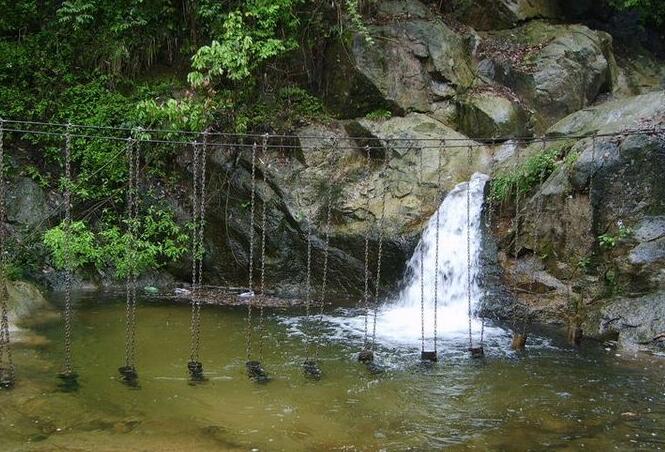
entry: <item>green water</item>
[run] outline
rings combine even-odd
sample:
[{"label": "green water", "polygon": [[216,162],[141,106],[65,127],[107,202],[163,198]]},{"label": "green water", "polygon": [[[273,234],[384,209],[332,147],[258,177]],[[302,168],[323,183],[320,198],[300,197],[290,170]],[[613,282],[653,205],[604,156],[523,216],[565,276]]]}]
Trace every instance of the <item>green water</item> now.
[{"label": "green water", "polygon": [[378,352],[392,364],[388,371],[375,377],[353,359],[358,346],[354,341],[334,340],[327,344],[321,355],[325,377],[319,382],[306,381],[299,366],[305,356],[302,336],[291,334],[282,313],[269,313],[264,363],[274,379],[264,386],[249,382],[244,372],[244,310],[205,308],[203,316],[202,356],[209,382],[194,387],[187,384],[184,362],[189,354],[189,307],[143,302],[138,311],[138,366],[141,388],[132,390],[117,382],[116,368],[123,363],[124,306],[119,302],[86,299],[76,307],[74,354],[82,388],[76,393],[58,392],[54,375],[60,368],[62,336],[57,318],[37,326],[35,331],[46,339],[41,345],[16,349],[19,383],[13,391],[0,393],[0,450],[93,450],[98,451],[169,450],[433,450],[442,449],[547,450],[551,449],[626,450],[657,450],[665,445],[665,388],[661,361],[625,360],[597,345],[576,352],[563,346],[536,346],[520,357],[504,350],[509,338],[500,335],[489,340],[487,359],[478,362],[470,359],[455,346],[444,348],[444,361],[430,369],[418,368],[415,351],[383,348]]}]

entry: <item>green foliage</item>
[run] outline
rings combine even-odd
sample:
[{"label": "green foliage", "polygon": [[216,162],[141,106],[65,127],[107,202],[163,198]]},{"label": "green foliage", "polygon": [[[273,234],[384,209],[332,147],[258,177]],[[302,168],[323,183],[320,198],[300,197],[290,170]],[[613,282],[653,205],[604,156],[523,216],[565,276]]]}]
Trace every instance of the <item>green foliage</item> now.
[{"label": "green foliage", "polygon": [[387,120],[391,118],[392,114],[389,110],[385,109],[378,109],[368,113],[366,116],[367,119],[372,120]]},{"label": "green foliage", "polygon": [[527,193],[550,176],[556,167],[559,160],[563,155],[565,157],[570,147],[570,144],[557,144],[534,154],[524,161],[516,168],[505,170],[494,177],[491,183],[491,196],[495,201],[504,202],[510,199],[517,194],[523,195]]},{"label": "green foliage", "polygon": [[651,23],[658,26],[665,24],[665,3],[661,0],[610,0],[610,4],[615,8],[624,11],[634,11],[638,12],[645,23]]},{"label": "green foliage", "polygon": [[94,20],[95,5],[93,2],[84,0],[66,0],[58,10],[57,13],[59,23],[65,26],[70,26],[73,30],[78,31],[92,24]]},{"label": "green foliage", "polygon": [[104,225],[99,232],[95,233],[82,221],[73,222],[68,228],[64,223],[47,231],[44,235],[44,243],[49,250],[55,267],[59,269],[79,269],[92,264],[100,269],[110,267],[114,269],[116,277],[122,278],[131,273],[139,274],[149,270],[159,268],[180,258],[187,252],[189,236],[175,221],[173,215],[170,211],[151,206],[137,225],[138,235],[134,237],[116,225]]},{"label": "green foliage", "polygon": [[374,41],[362,17],[360,4],[362,0],[345,0],[345,4],[347,13],[349,17],[350,21],[354,28],[368,43],[373,44]]},{"label": "green foliage", "polygon": [[280,89],[273,96],[262,96],[258,99],[251,91],[235,99],[227,99],[227,110],[231,112],[232,122],[231,126],[236,133],[244,133],[260,126],[270,128],[274,130],[283,129],[290,129],[311,121],[324,121],[330,118],[325,110],[321,100],[301,88],[294,86],[287,86]]},{"label": "green foliage", "polygon": [[223,76],[231,80],[241,80],[250,76],[254,70],[267,60],[291,50],[297,47],[297,42],[292,35],[298,24],[298,19],[294,13],[294,7],[304,0],[250,0],[245,3],[243,8],[230,12],[223,22],[221,35],[209,45],[201,47],[192,58],[192,68],[195,70],[188,75],[188,80],[193,87],[206,86]]},{"label": "green foliage", "polygon": [[44,235],[44,244],[50,249],[55,267],[59,269],[76,269],[97,261],[99,257],[99,253],[95,243],[95,237],[84,222],[80,221],[76,221],[68,224],[64,222],[57,226],[47,231]]},{"label": "green foliage", "polygon": [[152,125],[156,125],[170,129],[184,130],[196,132],[202,132],[210,123],[212,119],[211,113],[215,107],[209,99],[200,99],[189,97],[180,100],[170,99],[163,103],[159,103],[152,99],[139,102],[136,107],[137,120],[142,124]]},{"label": "green foliage", "polygon": [[617,225],[618,228],[616,234],[606,233],[598,236],[598,240],[600,247],[607,250],[615,248],[620,241],[630,238],[633,234],[633,229],[625,225],[622,221],[619,221]]}]

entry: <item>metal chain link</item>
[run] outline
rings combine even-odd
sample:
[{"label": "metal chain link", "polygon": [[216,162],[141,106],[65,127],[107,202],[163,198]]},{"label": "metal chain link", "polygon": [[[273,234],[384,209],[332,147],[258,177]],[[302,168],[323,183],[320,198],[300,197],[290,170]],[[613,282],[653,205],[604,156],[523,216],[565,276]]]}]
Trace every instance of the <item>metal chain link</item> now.
[{"label": "metal chain link", "polygon": [[[466,196],[466,241],[467,247],[466,252],[467,256],[467,293],[468,315],[468,325],[469,345],[469,349],[473,349],[472,322],[472,310],[471,287],[471,247],[470,230],[471,226],[470,209],[471,176],[467,185]],[[472,164],[472,153],[473,151],[470,145],[467,152],[468,167],[471,168]]]},{"label": "metal chain link", "polygon": [[311,295],[312,251],[312,228],[311,223],[307,217],[306,220],[306,232],[307,236],[306,247],[306,269],[305,292],[305,319],[307,323],[306,334],[306,360],[309,360],[310,355],[312,327],[310,323],[311,301]]},{"label": "metal chain link", "polygon": [[190,333],[191,337],[190,356],[190,361],[198,361],[196,346],[196,305],[199,294],[198,261],[198,255],[199,251],[198,244],[199,216],[200,212],[198,199],[199,193],[199,169],[200,149],[198,143],[194,142],[192,148],[193,153],[192,168],[193,175],[192,210],[192,220],[193,224],[192,235],[192,285],[191,316]]},{"label": "metal chain link", "polygon": [[[330,237],[331,233],[331,225],[333,197],[333,181],[331,181],[328,190],[325,227],[324,252],[321,289],[319,301],[319,309],[317,323],[320,328],[323,322],[323,316],[326,296],[329,260]],[[333,152],[333,164],[336,163],[337,139],[333,138],[332,146]],[[315,361],[316,359],[318,362],[320,345],[318,339],[315,343],[314,353]]]},{"label": "metal chain link", "polygon": [[[374,350],[376,342],[377,319],[380,290],[381,267],[382,263],[383,245],[385,232],[386,200],[388,189],[388,185],[386,181],[384,181],[384,187],[382,195],[381,214],[379,224],[379,233],[375,281],[375,289],[373,307],[373,319],[372,330],[371,349]],[[385,178],[387,174],[389,163],[390,154],[387,148],[384,158],[384,167],[381,175]]]},{"label": "metal chain link", "polygon": [[[424,287],[424,241],[423,239],[425,228],[423,228],[423,232],[421,236],[420,247],[420,297],[421,331],[421,352],[424,352],[425,348],[425,310]],[[419,176],[420,184],[422,185],[424,181],[423,156],[423,149],[421,149],[419,155]]]},{"label": "metal chain link", "polygon": [[4,120],[0,118],[0,278],[0,384],[4,389],[13,386],[15,379],[15,368],[12,355],[8,319],[8,298],[6,268],[6,245],[7,231],[5,225],[6,218],[5,189],[4,146]]},{"label": "metal chain link", "polygon": [[[65,269],[65,296],[64,319],[64,367],[63,374],[70,377],[73,373],[72,352],[72,329],[71,325],[72,309],[72,300],[71,300],[73,272],[71,262],[67,262]],[[71,233],[71,186],[72,182],[71,169],[71,125],[67,124],[65,139],[65,188],[64,192],[65,214],[65,227],[68,238]],[[65,246],[67,250],[65,254],[69,257],[70,240],[67,240]]]},{"label": "metal chain link", "polygon": [[126,306],[126,329],[125,362],[126,367],[134,369],[135,364],[136,330],[135,326],[136,320],[136,299],[137,273],[134,267],[135,263],[133,258],[134,252],[133,245],[136,238],[137,231],[138,209],[138,180],[140,156],[140,152],[138,148],[136,139],[130,138],[127,145],[127,153],[129,168],[129,179],[127,200],[128,220],[128,231],[129,237],[127,249],[128,271],[126,282],[127,301]]},{"label": "metal chain link", "polygon": [[[364,262],[364,287],[363,300],[364,322],[364,349],[368,349],[368,331],[369,297],[369,248],[370,234],[372,229],[368,222],[365,237]],[[366,148],[366,164],[367,178],[369,179],[371,172],[371,151],[369,145]],[[369,184],[367,190],[366,209],[367,215],[370,216],[370,201]]]},{"label": "metal chain link", "polygon": [[438,153],[437,182],[437,201],[436,212],[435,253],[434,291],[433,336],[433,347],[435,354],[438,350],[438,297],[439,275],[439,251],[440,246],[439,242],[440,238],[440,206],[442,199],[442,185],[441,181],[442,173],[442,152],[445,152],[446,141],[442,139],[441,148]]},{"label": "metal chain link", "polygon": [[251,168],[250,222],[249,264],[248,287],[249,296],[246,329],[246,350],[247,360],[250,360],[252,352],[252,309],[254,301],[253,283],[254,249],[254,243],[255,209],[256,187],[256,156],[257,146],[255,142],[252,147]]},{"label": "metal chain link", "polygon": [[[513,254],[515,261],[517,261],[518,255],[519,225],[520,195],[520,191],[519,184],[515,184],[515,214],[513,220],[514,238],[513,245],[514,247]],[[512,321],[513,325],[512,324],[513,333],[517,334],[518,313],[519,301],[515,295],[514,301]],[[520,152],[519,147],[516,150],[515,172],[519,171],[520,159]]]},{"label": "metal chain link", "polygon": [[[258,299],[259,305],[258,338],[259,342],[258,347],[259,351],[258,353],[260,360],[263,360],[264,330],[264,312],[266,297],[265,281],[266,267],[266,235],[267,213],[267,204],[266,199],[262,199],[261,226],[261,258],[260,281],[260,298]],[[265,159],[267,158],[266,154],[268,147],[268,134],[265,134],[263,138],[262,147],[262,153]],[[266,175],[267,171],[267,167],[263,169],[263,182],[267,187]]]}]

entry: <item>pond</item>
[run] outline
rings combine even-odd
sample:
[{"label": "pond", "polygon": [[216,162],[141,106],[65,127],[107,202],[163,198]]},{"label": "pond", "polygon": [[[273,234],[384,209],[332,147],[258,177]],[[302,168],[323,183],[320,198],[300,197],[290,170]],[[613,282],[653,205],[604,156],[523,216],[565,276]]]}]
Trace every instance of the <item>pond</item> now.
[{"label": "pond", "polygon": [[441,337],[441,362],[429,368],[418,365],[419,348],[380,342],[376,353],[386,371],[376,376],[355,360],[360,338],[329,319],[351,315],[341,307],[327,313],[329,327],[317,331],[326,337],[320,358],[324,375],[320,381],[311,381],[302,376],[305,344],[298,327],[298,312],[267,312],[264,363],[273,380],[263,385],[249,381],[245,373],[245,309],[205,307],[203,312],[202,355],[208,382],[189,386],[185,366],[189,351],[190,310],[188,306],[143,299],[138,309],[138,365],[141,388],[131,389],[118,382],[117,369],[124,361],[124,306],[122,298],[77,296],[73,351],[81,385],[76,393],[59,392],[55,375],[60,370],[62,355],[61,321],[56,318],[34,327],[44,339],[39,346],[16,348],[19,384],[13,391],[0,392],[0,434],[2,450],[348,450],[519,449],[542,450],[551,448],[604,450],[617,449],[659,449],[665,446],[665,387],[662,362],[619,358],[616,351],[590,344],[577,351],[552,339],[536,338],[526,352],[518,354],[509,351],[510,334],[494,326],[486,342],[486,358],[477,361],[468,357],[461,339]]}]

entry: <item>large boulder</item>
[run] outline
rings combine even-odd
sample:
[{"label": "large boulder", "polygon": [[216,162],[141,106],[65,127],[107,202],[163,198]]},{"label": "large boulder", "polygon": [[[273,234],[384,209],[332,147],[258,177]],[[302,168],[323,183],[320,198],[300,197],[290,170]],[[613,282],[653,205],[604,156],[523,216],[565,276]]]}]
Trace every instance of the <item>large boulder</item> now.
[{"label": "large boulder", "polygon": [[560,0],[477,0],[472,2],[466,2],[454,1],[455,13],[461,20],[479,30],[510,28],[529,20],[536,19],[553,19],[562,18],[563,14]]},{"label": "large boulder", "polygon": [[[512,226],[500,229],[499,238],[507,257],[503,265],[512,284],[520,284],[514,270],[517,265],[512,256],[538,256],[544,259],[544,270],[560,281],[565,290],[549,291],[547,305],[558,309],[543,310],[542,300],[529,300],[528,290],[518,294],[519,300],[531,305],[538,315],[546,313],[545,320],[573,322],[596,334],[607,329],[599,323],[620,308],[630,312],[631,304],[647,324],[660,321],[650,309],[638,304],[662,292],[665,287],[665,184],[662,176],[665,172],[665,134],[656,132],[665,126],[664,93],[660,92],[616,101],[578,112],[562,120],[547,132],[553,137],[565,134],[579,137],[553,142],[546,146],[535,144],[521,151],[521,159],[533,159],[544,153],[555,156],[554,170],[539,183],[537,179],[533,188],[520,204],[520,220],[516,222],[509,218],[500,220]],[[501,163],[499,174],[513,170],[517,156],[513,155]],[[634,133],[630,129],[652,127],[654,132]],[[636,341],[636,335],[624,334],[625,341]],[[650,334],[650,330],[639,336],[641,341]],[[631,324],[632,318],[623,323]]]},{"label": "large boulder", "polygon": [[609,34],[592,30],[582,25],[556,25],[538,21],[532,21],[514,30],[483,33],[477,51],[482,74],[511,89],[534,111],[534,121],[537,131],[542,131],[560,119],[592,103],[601,93],[611,91],[616,73],[616,65],[612,51],[612,40]]},{"label": "large boulder", "polygon": [[412,111],[427,112],[433,109],[432,104],[437,98],[453,96],[457,87],[469,87],[473,82],[474,76],[467,47],[462,37],[440,20],[430,16],[426,7],[415,0],[410,0],[406,3],[412,13],[395,15],[406,7],[389,1],[379,9],[387,16],[376,24],[368,26],[370,39],[359,33],[351,34],[345,41],[333,47],[326,57],[326,100],[329,106],[347,118],[361,116],[383,106],[400,113]]},{"label": "large boulder", "polygon": [[473,91],[461,98],[457,123],[462,131],[470,136],[482,138],[501,138],[513,136],[518,137],[528,136],[531,132],[531,127],[529,121],[529,116],[517,98],[509,93],[503,93],[494,89],[490,85]]}]

